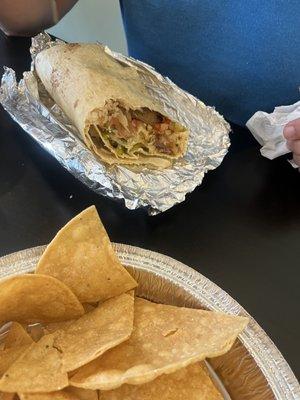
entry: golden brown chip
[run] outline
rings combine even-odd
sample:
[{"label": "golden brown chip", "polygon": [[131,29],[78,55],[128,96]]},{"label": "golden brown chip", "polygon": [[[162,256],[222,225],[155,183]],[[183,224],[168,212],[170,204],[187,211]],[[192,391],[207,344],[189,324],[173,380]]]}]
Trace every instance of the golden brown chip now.
[{"label": "golden brown chip", "polygon": [[64,283],[52,277],[45,275],[40,275],[26,274],[6,279],[0,282],[0,324],[9,321],[15,321],[27,323],[40,322],[51,322],[71,319],[82,315],[84,312],[83,308],[78,299]]},{"label": "golden brown chip", "polygon": [[168,375],[163,375],[150,382],[143,385],[128,385],[126,384],[117,389],[109,391],[103,391],[100,393],[99,400],[176,400],[222,400],[223,397],[216,388],[210,378],[205,366],[201,363],[196,363]]},{"label": "golden brown chip", "polygon": [[73,395],[80,400],[98,400],[98,391],[94,390],[85,389],[73,387],[69,387],[63,390],[69,394]]},{"label": "golden brown chip", "polygon": [[58,331],[55,334],[54,346],[60,351],[63,365],[63,371],[70,371],[76,369],[81,366],[98,357],[108,350],[128,339],[131,334],[133,327],[134,299],[130,294],[123,294],[122,295],[106,301],[93,310],[83,316],[68,327]]},{"label": "golden brown chip", "polygon": [[25,345],[29,345],[33,342],[31,338],[25,330],[22,325],[16,322],[12,322],[12,323],[6,336],[5,337],[4,346],[4,350],[7,349],[18,347]]},{"label": "golden brown chip", "polygon": [[223,354],[229,350],[240,332],[244,329],[248,322],[247,318],[228,315],[207,311],[157,304],[141,299],[135,299],[134,330],[129,340],[110,350],[101,357],[80,368],[75,375],[70,378],[70,384],[77,387],[106,390],[115,389],[126,383],[131,384],[141,384],[146,383],[165,373],[171,373],[207,357],[213,357]]},{"label": "golden brown chip", "polygon": [[26,393],[19,394],[19,396],[20,400],[80,400],[77,396],[71,393],[69,393],[64,390],[59,390],[61,391],[57,391],[46,393],[30,393],[24,394]]},{"label": "golden brown chip", "polygon": [[[64,329],[71,325],[76,320],[70,320],[68,321],[54,322],[52,323],[44,324],[44,328],[48,333],[52,333],[60,329]],[[97,305],[93,305],[89,303],[84,303],[83,306],[85,313],[91,311],[97,307]]]},{"label": "golden brown chip", "polygon": [[93,302],[102,301],[114,297],[127,291],[137,286],[136,282],[121,264],[116,255],[113,249],[109,238],[94,206],[88,208],[75,217],[64,227],[60,230],[46,249],[39,262],[37,268],[36,273],[50,275],[64,282],[74,292],[81,302]]},{"label": "golden brown chip", "polygon": [[0,390],[9,392],[28,393],[50,392],[62,389],[68,385],[67,371],[71,371],[101,355],[108,350],[129,338],[133,328],[134,298],[129,294],[124,294],[108,300],[92,311],[83,316],[64,329],[59,330],[49,335],[43,336],[39,342],[31,345],[15,362],[5,373],[0,381]]},{"label": "golden brown chip", "polygon": [[[51,392],[47,393],[37,393],[19,394],[20,400],[98,400],[98,395],[97,391],[72,387],[68,387],[60,391]],[[12,400],[11,398],[6,400]],[[2,400],[1,398],[0,396],[0,400]],[[7,399],[2,399],[5,400]]]},{"label": "golden brown chip", "polygon": [[33,393],[57,391],[62,389],[68,386],[68,378],[67,373],[62,372],[62,364],[60,352],[54,347],[54,339],[53,335],[45,335],[39,342],[31,344],[27,350],[18,358],[4,374],[0,380],[0,390],[6,392],[29,393]]},{"label": "golden brown chip", "polygon": [[64,329],[68,327],[73,324],[75,320],[68,320],[70,321],[65,321],[49,323],[44,325],[44,330],[45,328],[46,333],[53,333],[57,331],[57,330]]},{"label": "golden brown chip", "polygon": [[32,344],[32,340],[21,325],[15,322],[13,322],[10,326],[7,334],[4,341],[4,349],[0,351],[0,376],[2,376],[7,370],[28,348]]},{"label": "golden brown chip", "polygon": [[4,374],[13,363],[27,350],[30,345],[25,345],[14,348],[10,348],[5,350],[1,350],[0,355],[0,377]]},{"label": "golden brown chip", "polygon": [[0,400],[17,400],[18,397],[16,393],[8,393],[0,392]]}]

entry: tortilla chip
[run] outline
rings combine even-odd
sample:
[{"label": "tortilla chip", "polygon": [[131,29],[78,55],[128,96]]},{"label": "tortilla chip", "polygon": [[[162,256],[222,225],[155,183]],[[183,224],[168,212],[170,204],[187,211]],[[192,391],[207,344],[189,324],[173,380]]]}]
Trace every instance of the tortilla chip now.
[{"label": "tortilla chip", "polygon": [[57,391],[46,393],[30,393],[24,394],[26,393],[19,394],[19,396],[20,400],[80,400],[78,397],[71,393],[66,392],[65,390],[60,390],[62,391]]},{"label": "tortilla chip", "polygon": [[[98,395],[97,391],[90,390],[71,387],[68,387],[63,390],[47,393],[37,393],[19,394],[20,400],[98,400]],[[0,400],[2,400],[1,398],[0,396]]]},{"label": "tortilla chip", "polygon": [[25,330],[22,325],[16,322],[12,322],[12,323],[4,341],[4,350],[31,344],[33,340],[31,338]]},{"label": "tortilla chip", "polygon": [[63,390],[69,394],[76,396],[77,399],[82,400],[98,400],[98,391],[94,390],[85,389],[72,387],[69,387]]},{"label": "tortilla chip", "polygon": [[0,392],[0,400],[17,400],[18,397],[16,393],[8,393]]},{"label": "tortilla chip", "polygon": [[82,315],[84,311],[82,306],[76,297],[66,285],[53,277],[42,275],[25,274],[0,281],[0,324],[9,321],[16,321],[25,323],[44,322],[51,322],[71,319]]},{"label": "tortilla chip", "polygon": [[11,366],[5,373],[0,380],[0,390],[6,392],[29,393],[33,393],[57,391],[62,389],[68,386],[68,375],[62,371],[61,353],[54,347],[54,335],[46,335],[37,343],[33,343]]},{"label": "tortilla chip", "polygon": [[33,341],[20,324],[13,322],[10,326],[10,328],[4,340],[4,349],[0,351],[0,376],[2,376],[15,361],[26,351]]},{"label": "tortilla chip", "polygon": [[126,384],[117,389],[109,391],[103,391],[100,393],[99,400],[175,400],[223,400],[223,397],[216,388],[210,378],[205,366],[201,363],[195,363],[172,374],[160,376],[153,381],[142,385],[128,385]]},{"label": "tortilla chip", "polygon": [[52,334],[42,337],[40,341],[31,345],[25,352],[5,373],[0,381],[0,390],[9,392],[28,393],[50,392],[62,389],[68,385],[67,371],[71,371],[101,355],[107,350],[129,338],[133,328],[133,308],[134,298],[129,294],[123,294],[116,298],[108,300],[100,305],[94,310],[86,314],[71,325]]},{"label": "tortilla chip", "polygon": [[15,361],[28,349],[29,345],[24,345],[19,347],[6,349],[7,350],[2,350],[0,353],[0,377],[4,374]]},{"label": "tortilla chip", "polygon": [[46,333],[47,334],[56,332],[57,330],[64,329],[68,327],[73,324],[75,320],[71,320],[69,321],[65,321],[54,323],[52,323],[46,324],[44,328]]},{"label": "tortilla chip", "polygon": [[46,249],[37,266],[36,273],[50,275],[62,281],[74,292],[81,302],[93,302],[102,301],[124,293],[137,286],[136,282],[121,264],[116,255],[113,249],[109,238],[94,206],[88,208],[75,217],[64,227],[60,230]]},{"label": "tortilla chip", "polygon": [[[74,319],[72,320],[56,322],[55,322],[44,324],[43,328],[46,334],[47,333],[52,333],[57,331],[58,330],[64,329],[68,327],[74,323],[75,321]],[[83,303],[85,304],[82,304],[85,313],[86,313],[95,309],[97,307],[88,303]]]},{"label": "tortilla chip", "polygon": [[61,354],[63,366],[63,371],[72,371],[98,357],[111,348],[116,346],[129,338],[133,329],[134,299],[130,294],[123,294],[115,298],[110,299],[100,305],[95,309],[84,315],[68,327],[56,332],[54,344]]},{"label": "tortilla chip", "polygon": [[126,383],[131,384],[141,384],[149,382],[162,374],[172,373],[191,364],[209,357],[213,357],[223,354],[229,350],[240,332],[244,329],[248,322],[247,318],[201,310],[157,304],[141,299],[135,299],[135,315],[133,332],[129,340],[105,353],[103,356],[80,368],[74,376],[70,378],[70,384],[77,387],[106,390],[115,389]]}]

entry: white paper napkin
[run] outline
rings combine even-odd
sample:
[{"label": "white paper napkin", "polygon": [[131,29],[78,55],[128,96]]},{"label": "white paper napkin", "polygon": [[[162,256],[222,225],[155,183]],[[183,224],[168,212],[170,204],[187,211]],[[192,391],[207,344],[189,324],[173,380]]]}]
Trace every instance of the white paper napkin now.
[{"label": "white paper napkin", "polygon": [[[300,101],[292,105],[276,107],[273,112],[269,114],[265,112],[261,111],[256,112],[248,121],[246,125],[256,139],[262,146],[260,151],[263,156],[270,159],[273,159],[290,152],[286,145],[286,141],[283,135],[284,126],[289,122],[300,117]],[[293,166],[299,168],[292,161],[291,163]]]}]

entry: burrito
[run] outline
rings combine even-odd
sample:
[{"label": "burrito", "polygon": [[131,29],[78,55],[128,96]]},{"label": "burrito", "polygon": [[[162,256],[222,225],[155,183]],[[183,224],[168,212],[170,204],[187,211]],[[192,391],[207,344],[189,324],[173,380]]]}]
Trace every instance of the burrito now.
[{"label": "burrito", "polygon": [[183,156],[186,152],[188,139],[188,130],[177,121],[171,119],[164,111],[160,103],[150,95],[142,79],[135,68],[117,60],[108,53],[103,46],[96,44],[74,44],[58,44],[39,53],[35,60],[35,70],[42,83],[50,95],[77,128],[86,146],[94,152],[103,161],[109,164],[121,164],[144,165],[158,169],[170,167],[175,160]]}]

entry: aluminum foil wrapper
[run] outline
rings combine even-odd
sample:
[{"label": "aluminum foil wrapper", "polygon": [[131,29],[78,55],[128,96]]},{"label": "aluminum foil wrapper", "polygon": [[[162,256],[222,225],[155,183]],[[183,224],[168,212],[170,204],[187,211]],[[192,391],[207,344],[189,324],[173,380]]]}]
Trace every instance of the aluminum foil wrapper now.
[{"label": "aluminum foil wrapper", "polygon": [[[191,95],[177,87],[173,82],[157,73],[152,67],[136,60],[111,51],[105,46],[105,51],[112,57],[120,62],[136,69],[151,95],[162,104],[166,114],[190,129],[190,135],[187,153],[183,159],[177,161],[172,168],[160,171],[155,171],[142,167],[138,169],[121,166],[108,166],[100,161],[84,144],[78,134],[77,130],[50,97],[35,74],[33,64],[30,72],[24,72],[24,78],[17,84],[13,69],[6,68],[2,78],[0,101],[16,122],[44,148],[56,158],[68,171],[94,191],[102,195],[112,198],[123,199],[128,209],[135,209],[141,207],[146,207],[150,214],[156,214],[167,210],[177,203],[184,201],[186,194],[193,191],[201,183],[205,173],[217,167],[222,161],[230,145],[229,136],[230,126],[213,108],[209,107]],[[30,51],[33,59],[37,53],[50,46],[54,46],[61,41],[52,41],[49,35],[42,33],[33,38]]]},{"label": "aluminum foil wrapper", "polygon": [[[286,361],[269,337],[250,315],[233,299],[219,287],[199,273],[185,265],[169,257],[150,251],[122,244],[113,244],[120,260],[139,283],[136,294],[153,301],[168,304],[206,309],[236,315],[248,316],[250,320],[249,324],[239,337],[232,349],[225,355],[207,360],[212,378],[223,395],[224,400],[300,400],[300,386]],[[41,246],[25,250],[0,258],[0,279],[10,276],[31,272],[34,270],[45,246]]]}]

